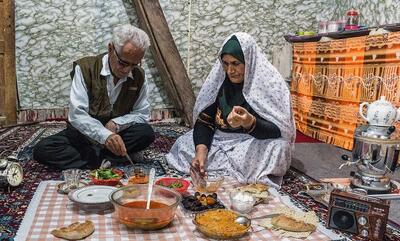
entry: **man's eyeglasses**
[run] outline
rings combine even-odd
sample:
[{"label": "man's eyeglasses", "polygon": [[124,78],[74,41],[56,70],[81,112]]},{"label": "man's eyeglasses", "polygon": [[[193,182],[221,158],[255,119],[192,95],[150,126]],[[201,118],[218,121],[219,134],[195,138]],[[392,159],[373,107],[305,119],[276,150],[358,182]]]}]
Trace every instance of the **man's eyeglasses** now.
[{"label": "man's eyeglasses", "polygon": [[135,64],[129,63],[121,59],[117,52],[115,47],[114,44],[112,44],[114,52],[117,58],[118,63],[121,67],[126,68],[128,67],[133,68],[139,65],[140,63]]}]

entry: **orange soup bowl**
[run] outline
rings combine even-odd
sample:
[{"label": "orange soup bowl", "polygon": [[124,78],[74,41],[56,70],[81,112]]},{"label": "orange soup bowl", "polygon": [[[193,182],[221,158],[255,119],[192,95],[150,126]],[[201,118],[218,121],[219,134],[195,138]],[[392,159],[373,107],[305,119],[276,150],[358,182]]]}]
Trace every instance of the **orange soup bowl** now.
[{"label": "orange soup bowl", "polygon": [[134,184],[117,189],[109,195],[111,202],[114,206],[115,210],[114,214],[116,219],[130,228],[146,230],[155,230],[163,228],[170,224],[174,219],[176,210],[182,198],[181,194],[171,189],[162,186],[154,185],[150,205],[150,209],[146,209],[147,190],[148,186],[147,184]]}]

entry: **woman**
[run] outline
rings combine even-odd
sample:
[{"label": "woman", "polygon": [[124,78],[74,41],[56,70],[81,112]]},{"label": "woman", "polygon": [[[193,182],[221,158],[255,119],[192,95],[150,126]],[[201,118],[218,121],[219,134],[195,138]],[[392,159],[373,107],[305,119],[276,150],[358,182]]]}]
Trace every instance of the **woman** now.
[{"label": "woman", "polygon": [[252,37],[245,33],[235,33],[226,39],[219,53],[219,57],[202,87],[197,98],[193,115],[195,123],[194,130],[189,132],[178,139],[166,157],[168,164],[182,172],[189,173],[190,164],[199,168],[202,175],[206,171],[213,174],[234,176],[240,183],[264,183],[279,187],[282,181],[282,177],[290,166],[292,146],[295,138],[295,130],[293,118],[291,112],[290,93],[286,84],[278,72],[268,61]]}]

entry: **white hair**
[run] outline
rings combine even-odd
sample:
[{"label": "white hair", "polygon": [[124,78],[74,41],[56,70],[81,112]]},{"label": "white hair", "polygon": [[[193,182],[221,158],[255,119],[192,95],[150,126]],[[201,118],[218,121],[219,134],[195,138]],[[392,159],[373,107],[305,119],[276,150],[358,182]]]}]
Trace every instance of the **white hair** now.
[{"label": "white hair", "polygon": [[146,32],[136,27],[129,24],[126,24],[115,27],[113,31],[112,42],[119,52],[124,45],[124,44],[129,41],[137,47],[142,49],[145,50],[150,46],[150,40]]}]

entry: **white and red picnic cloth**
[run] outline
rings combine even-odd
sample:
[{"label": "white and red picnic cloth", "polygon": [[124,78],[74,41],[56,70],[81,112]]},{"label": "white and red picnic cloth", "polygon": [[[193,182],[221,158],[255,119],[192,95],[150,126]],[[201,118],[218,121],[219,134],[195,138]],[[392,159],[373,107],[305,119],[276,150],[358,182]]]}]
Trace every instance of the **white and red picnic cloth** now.
[{"label": "white and red picnic cloth", "polygon": [[[81,210],[68,199],[67,195],[57,193],[57,181],[45,181],[41,182],[28,208],[24,218],[16,236],[15,240],[39,241],[48,240],[60,240],[52,235],[51,231],[56,228],[67,226],[73,222],[91,220],[95,226],[95,232],[84,240],[116,241],[135,240],[163,240],[167,241],[184,240],[209,240],[195,230],[195,226],[192,222],[192,216],[178,207],[175,218],[172,224],[162,230],[152,231],[145,231],[130,229],[121,224],[113,217],[112,213],[87,213]],[[252,221],[252,231],[239,240],[266,240],[270,241],[279,240],[292,240],[280,237],[276,231],[266,229],[257,225],[257,220]],[[276,192],[268,203],[257,205],[255,209],[249,214],[253,217],[269,214],[275,207],[283,205],[282,198],[280,198]],[[229,193],[236,184],[233,179],[226,178],[223,187],[218,193],[220,199],[226,207],[230,207]],[[338,237],[328,230],[322,230],[319,226],[316,231],[309,236],[306,240],[330,240]]]}]

